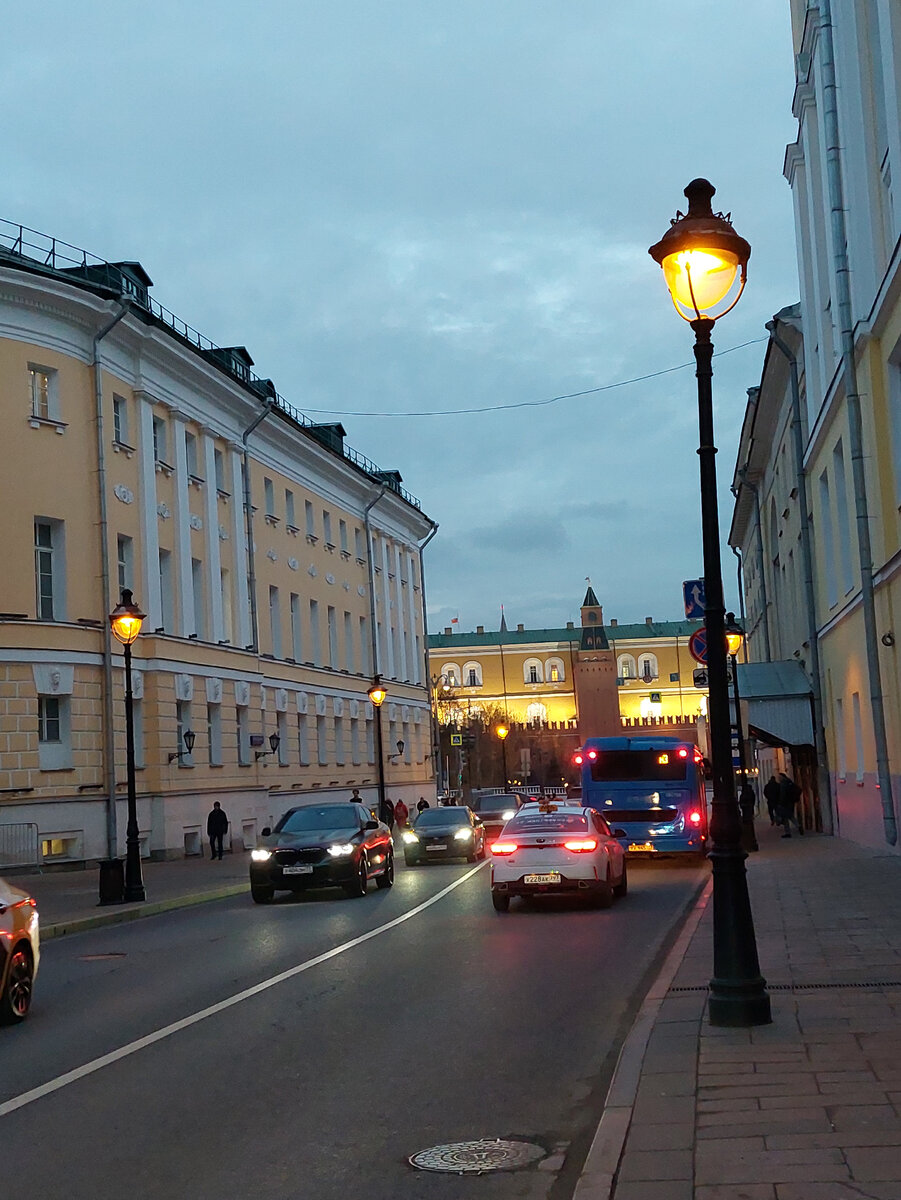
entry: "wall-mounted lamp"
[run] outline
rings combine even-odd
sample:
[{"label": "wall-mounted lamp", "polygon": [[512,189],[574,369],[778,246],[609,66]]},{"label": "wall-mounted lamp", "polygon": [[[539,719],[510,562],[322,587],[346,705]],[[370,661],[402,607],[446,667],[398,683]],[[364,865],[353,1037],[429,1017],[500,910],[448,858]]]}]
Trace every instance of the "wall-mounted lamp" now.
[{"label": "wall-mounted lamp", "polygon": [[278,733],[272,733],[268,739],[270,747],[270,751],[255,751],[255,759],[257,760],[271,753],[274,754],[277,752],[280,742],[280,737]]},{"label": "wall-mounted lamp", "polygon": [[168,763],[186,756],[191,756],[196,738],[195,733],[190,729],[186,729],[183,734],[183,738],[185,749],[181,751],[171,752],[168,756]]},{"label": "wall-mounted lamp", "polygon": [[396,741],[397,751],[395,754],[389,756],[390,761],[394,762],[403,756],[405,746],[405,742],[401,740]]}]

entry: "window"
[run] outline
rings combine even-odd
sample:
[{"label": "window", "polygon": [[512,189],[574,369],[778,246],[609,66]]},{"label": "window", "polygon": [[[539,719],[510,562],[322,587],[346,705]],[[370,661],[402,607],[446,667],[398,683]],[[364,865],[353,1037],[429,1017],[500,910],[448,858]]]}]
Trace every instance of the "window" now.
[{"label": "window", "polygon": [[332,546],[332,535],[331,516],[329,510],[323,510],[323,537],[327,546]]},{"label": "window", "polygon": [[217,703],[207,703],[207,728],[210,766],[222,766],[222,752],[221,704]]},{"label": "window", "polygon": [[222,600],[222,640],[229,643],[233,641],[233,620],[232,599],[229,572],[226,568],[220,568],[220,588]]},{"label": "window", "polygon": [[128,414],[127,401],[124,397],[114,394],[113,399],[114,440],[117,445],[128,445]]},{"label": "window", "polygon": [[152,417],[152,425],[154,458],[157,463],[167,464],[167,427],[164,419],[156,416]]},{"label": "window", "polygon": [[545,704],[538,702],[533,702],[526,707],[526,717],[527,723],[543,725],[547,723],[547,710]]},{"label": "window", "polygon": [[335,716],[334,721],[335,747],[335,763],[338,765],[344,765],[345,761],[344,734],[344,718]]},{"label": "window", "polygon": [[117,574],[119,592],[125,588],[133,589],[133,538],[119,534],[117,538]]},{"label": "window", "polygon": [[836,716],[834,741],[835,741],[837,775],[840,780],[844,781],[847,775],[846,754],[846,735],[844,717],[843,702],[842,698],[835,698],[835,712]]},{"label": "window", "polygon": [[480,663],[472,661],[464,664],[462,676],[467,687],[481,687],[483,682],[482,677],[482,669]]},{"label": "window", "polygon": [[318,765],[327,765],[328,761],[327,752],[326,719],[324,716],[316,716],[317,759]]},{"label": "window", "polygon": [[371,673],[372,667],[370,659],[371,658],[368,634],[368,619],[364,616],[360,616],[359,621],[360,655],[361,673],[366,674]]},{"label": "window", "polygon": [[348,533],[347,522],[343,519],[339,519],[339,547],[341,552],[345,554],[348,553]]},{"label": "window", "polygon": [[344,611],[344,663],[346,671],[353,672],[355,668],[355,662],[352,632],[352,616],[350,612]]},{"label": "window", "polygon": [[175,628],[175,608],[171,552],[164,549],[159,549],[159,564],[162,626],[165,631],[174,632]]},{"label": "window", "polygon": [[269,586],[269,610],[271,651],[275,658],[282,658],[282,653],[281,623],[279,589],[274,586]]},{"label": "window", "polygon": [[29,364],[28,368],[31,417],[41,420],[53,421],[59,418],[59,410],[57,390],[57,372],[50,368]]},{"label": "window", "polygon": [[332,606],[327,606],[327,622],[328,642],[329,660],[328,665],[334,670],[338,669],[337,623],[336,614],[336,609]]},{"label": "window", "polygon": [[60,743],[60,701],[58,697],[52,696],[39,696],[38,701],[38,739],[40,743]]},{"label": "window", "polygon": [[461,676],[459,668],[456,664],[444,664],[439,674],[444,676],[443,682],[449,689],[458,687]]},{"label": "window", "polygon": [[64,522],[53,519],[38,517],[34,523],[36,605],[38,620],[65,620]]},{"label": "window", "polygon": [[856,781],[861,786],[864,781],[865,770],[860,695],[856,692],[851,695],[852,705],[852,714],[856,761],[855,767]]},{"label": "window", "polygon": [[830,608],[837,603],[838,598],[834,543],[834,537],[828,473],[825,469],[820,475],[818,483],[824,564],[827,593],[827,602]]},{"label": "window", "polygon": [[250,760],[249,709],[245,706],[240,705],[236,707],[236,733],[238,766],[250,766]]},{"label": "window", "polygon": [[636,678],[635,660],[631,655],[625,654],[619,656],[617,660],[617,676],[622,680],[627,681]]},{"label": "window", "polygon": [[264,497],[265,515],[271,518],[275,516],[274,503],[274,486],[272,480],[264,477]]},{"label": "window", "polygon": [[374,723],[372,717],[367,717],[366,722],[366,760],[370,765],[375,763]]},{"label": "window", "polygon": [[354,765],[359,765],[361,761],[360,754],[359,718],[351,718],[350,722],[351,744],[351,760]]},{"label": "window", "polygon": [[300,598],[298,594],[290,593],[290,612],[291,630],[292,656],[297,663],[303,661]]},{"label": "window", "polygon": [[309,765],[308,726],[308,720],[307,715],[299,712],[297,720],[298,748],[299,756],[299,761],[301,765]]},{"label": "window", "polygon": [[564,666],[562,660],[555,658],[551,658],[545,664],[545,677],[548,682],[555,683],[563,682],[565,678]]},{"label": "window", "polygon": [[40,771],[50,771],[71,769],[73,763],[70,730],[70,702],[68,696],[39,695],[38,700],[38,742]]},{"label": "window", "polygon": [[201,479],[198,467],[198,463],[197,440],[194,434],[185,431],[186,468],[189,477],[195,480]]},{"label": "window", "polygon": [[192,576],[194,632],[200,640],[206,640],[206,631],[204,585],[204,573],[202,560],[191,558]]},{"label": "window", "polygon": [[219,494],[229,495],[225,485],[225,469],[224,456],[221,450],[215,447],[213,453],[214,463],[215,485]]},{"label": "window", "polygon": [[290,750],[288,736],[287,713],[283,711],[278,713],[276,719],[279,742],[277,749],[277,759],[279,766],[287,766],[290,762]]},{"label": "window", "polygon": [[293,491],[286,489],[285,494],[285,517],[286,525],[292,529],[296,528],[295,513],[295,501]]},{"label": "window", "polygon": [[190,768],[194,766],[192,754],[188,752],[184,739],[184,734],[191,729],[191,701],[176,701],[176,749],[181,753],[177,761],[179,768]]},{"label": "window", "polygon": [[638,668],[639,677],[645,682],[650,682],[658,677],[658,663],[655,655],[646,652],[639,657]]},{"label": "window", "polygon": [[851,554],[851,534],[842,443],[840,439],[833,451],[833,469],[835,489],[839,559],[841,565],[842,585],[846,595],[853,589],[853,576]]},{"label": "window", "polygon": [[319,619],[319,606],[318,601],[311,599],[309,603],[310,620],[311,660],[315,666],[321,665],[321,635]]},{"label": "window", "polygon": [[144,754],[144,711],[142,698],[133,698],[132,706],[133,722],[134,757],[136,768],[143,769],[145,765]]},{"label": "window", "polygon": [[305,523],[306,535],[309,537],[315,537],[314,512],[313,504],[309,500],[305,500],[304,504],[305,512]]},{"label": "window", "polygon": [[365,557],[364,550],[364,543],[363,532],[360,527],[355,527],[354,532],[355,556],[358,560],[362,561]]},{"label": "window", "polygon": [[523,669],[523,674],[524,682],[528,684],[538,684],[542,682],[542,664],[536,659],[527,659],[524,664]]}]

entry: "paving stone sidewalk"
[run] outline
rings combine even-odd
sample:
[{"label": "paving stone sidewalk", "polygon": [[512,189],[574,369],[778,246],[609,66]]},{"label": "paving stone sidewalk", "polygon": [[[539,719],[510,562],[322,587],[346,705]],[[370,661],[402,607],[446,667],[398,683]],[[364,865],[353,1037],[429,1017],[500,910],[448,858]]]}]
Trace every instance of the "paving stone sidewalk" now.
[{"label": "paving stone sidewalk", "polygon": [[901,855],[871,851],[839,839],[810,834],[788,840],[757,822],[761,851],[748,859],[748,873],[761,968],[770,988],[773,1024],[749,1030],[714,1029],[706,1020],[704,988],[712,972],[712,903],[708,904],[658,1011],[647,1043],[627,1136],[612,1195],[623,1200],[901,1200]]}]

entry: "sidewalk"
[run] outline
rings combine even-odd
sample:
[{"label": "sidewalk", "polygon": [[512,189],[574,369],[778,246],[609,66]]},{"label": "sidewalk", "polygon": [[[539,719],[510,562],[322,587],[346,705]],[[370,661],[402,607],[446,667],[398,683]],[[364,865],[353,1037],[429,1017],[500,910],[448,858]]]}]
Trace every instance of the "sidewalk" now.
[{"label": "sidewalk", "polygon": [[760,962],[771,996],[773,1024],[748,1030],[712,1028],[705,1018],[706,986],[712,971],[712,908],[709,886],[651,991],[624,1046],[597,1134],[575,1200],[833,1200],[848,1198],[901,1199],[901,859],[820,835],[792,836],[790,847],[763,819],[757,823],[761,851],[748,857],[748,874]]},{"label": "sidewalk", "polygon": [[165,911],[223,898],[249,891],[248,852],[226,854],[222,861],[196,857],[167,861],[142,861],[142,868],[146,897],[145,902],[99,906],[99,871],[97,867],[75,871],[45,871],[41,873],[7,875],[10,883],[31,893],[37,900],[42,941],[89,929],[136,919]]}]

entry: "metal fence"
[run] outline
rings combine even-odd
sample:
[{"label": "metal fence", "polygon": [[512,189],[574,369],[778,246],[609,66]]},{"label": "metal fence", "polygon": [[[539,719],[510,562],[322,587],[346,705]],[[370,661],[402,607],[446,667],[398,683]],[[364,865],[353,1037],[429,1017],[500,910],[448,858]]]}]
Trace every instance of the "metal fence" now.
[{"label": "metal fence", "polygon": [[16,867],[27,867],[31,866],[40,868],[41,864],[40,842],[37,823],[16,823],[0,824],[0,870]]}]

